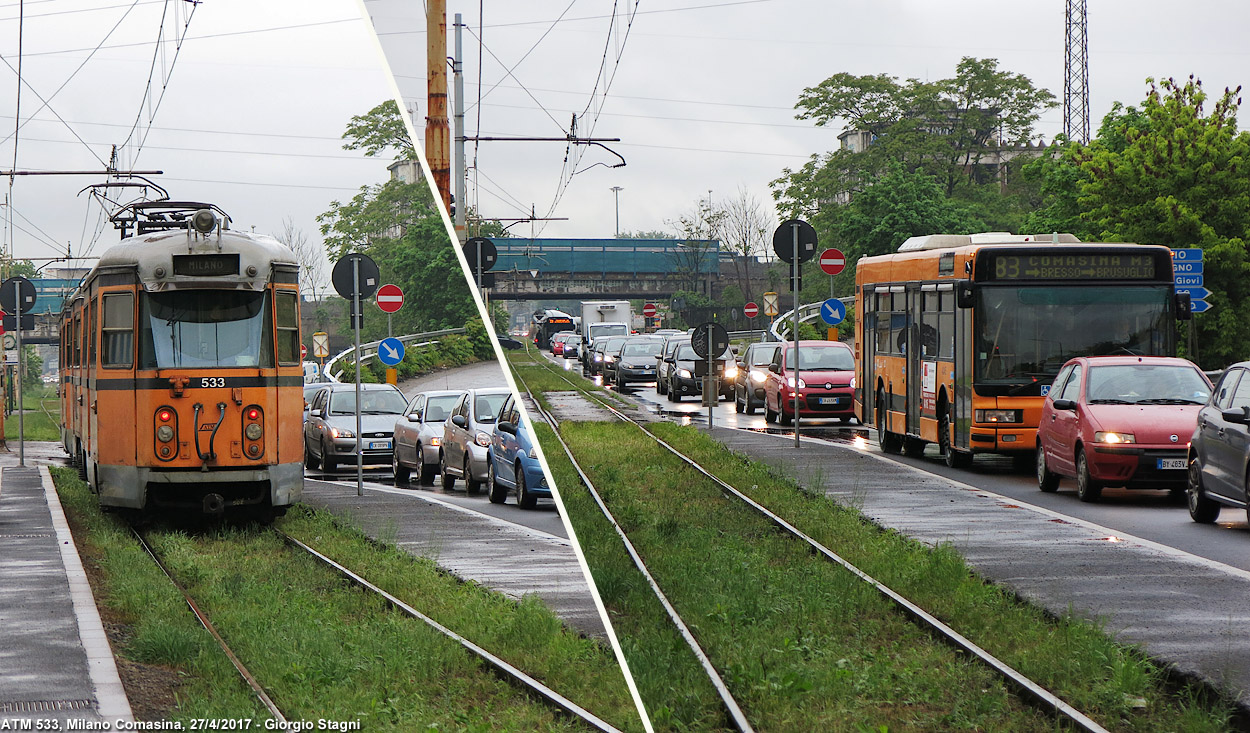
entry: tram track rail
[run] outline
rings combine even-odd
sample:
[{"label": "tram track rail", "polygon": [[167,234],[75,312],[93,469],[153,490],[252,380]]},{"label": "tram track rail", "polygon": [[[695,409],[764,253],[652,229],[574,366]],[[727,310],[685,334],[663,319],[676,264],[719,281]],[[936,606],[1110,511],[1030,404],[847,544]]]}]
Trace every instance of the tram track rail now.
[{"label": "tram track rail", "polygon": [[[493,674],[559,714],[579,721],[590,729],[604,733],[621,733],[619,729],[502,658],[438,622],[406,602],[304,542],[276,528],[266,530],[280,538],[287,547],[326,568],[368,593],[380,597],[392,608],[436,631],[447,639],[456,643],[469,654],[483,663]],[[277,723],[286,724],[288,720],[257,678],[246,666],[195,599],[170,569],[142,530],[131,522],[128,527],[143,549],[182,596],[193,615],[213,638],[257,699],[269,712]]]},{"label": "tram track rail", "polygon": [[[682,462],[718,486],[722,492],[765,518],[784,535],[804,543],[817,556],[846,570],[890,602],[892,606],[915,624],[942,642],[986,667],[1022,700],[1045,712],[1072,729],[1094,733],[1106,733],[1107,729],[1044,687],[990,653],[904,596],[873,577],[757,501],[719,477],[644,426],[589,390],[571,380],[540,354],[533,363],[555,375],[607,411],[617,420],[632,425]],[[662,595],[663,591],[644,567],[640,558],[588,475],[582,469],[568,444],[557,429],[553,432],[597,506],[628,548],[629,553],[679,628],[686,629],[685,624]],[[750,723],[744,720],[740,722],[734,712],[742,713],[726,688],[721,697],[727,713],[738,730],[750,730]],[[558,422],[530,392],[531,397],[544,418],[558,429]],[[723,683],[713,669],[709,675],[718,690]],[[531,391],[518,372],[517,378],[523,389]],[[698,655],[702,664],[706,657],[700,648]]]}]

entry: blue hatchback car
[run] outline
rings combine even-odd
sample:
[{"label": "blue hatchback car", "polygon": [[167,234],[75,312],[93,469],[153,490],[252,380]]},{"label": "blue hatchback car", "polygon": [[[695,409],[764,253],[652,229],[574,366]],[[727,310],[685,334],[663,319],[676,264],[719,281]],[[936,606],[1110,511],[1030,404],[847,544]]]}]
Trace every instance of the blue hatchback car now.
[{"label": "blue hatchback car", "polygon": [[521,415],[520,406],[515,395],[510,395],[503,404],[494,425],[488,460],[488,476],[487,480],[490,502],[498,504],[505,503],[509,494],[516,492],[518,506],[525,509],[535,508],[538,497],[551,497],[551,491],[541,463],[535,453],[533,440],[526,427]]}]

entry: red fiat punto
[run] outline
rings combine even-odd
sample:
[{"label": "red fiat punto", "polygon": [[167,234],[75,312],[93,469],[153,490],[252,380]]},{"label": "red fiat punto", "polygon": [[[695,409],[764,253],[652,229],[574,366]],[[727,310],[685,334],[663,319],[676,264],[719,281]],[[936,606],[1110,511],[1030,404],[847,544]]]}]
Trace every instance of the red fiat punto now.
[{"label": "red fiat punto", "polygon": [[1104,486],[1122,486],[1132,489],[1168,489],[1180,495],[1186,485],[1188,448],[1200,408],[1206,403],[1213,386],[1202,371],[1191,362],[1178,358],[1143,356],[1076,357],[1060,369],[1044,402],[1038,430],[1037,475],[1041,491],[1055,491],[1062,477],[1076,478],[1078,497],[1083,501],[1097,501]]}]

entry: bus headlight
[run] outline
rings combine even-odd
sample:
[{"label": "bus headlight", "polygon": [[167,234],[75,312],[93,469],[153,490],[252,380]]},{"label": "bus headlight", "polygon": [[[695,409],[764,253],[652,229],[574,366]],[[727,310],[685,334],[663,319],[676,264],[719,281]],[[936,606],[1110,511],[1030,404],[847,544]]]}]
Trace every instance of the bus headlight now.
[{"label": "bus headlight", "polygon": [[979,409],[974,411],[974,421],[978,423],[1018,423],[1022,422],[1022,413],[1018,410],[1003,410],[999,409],[983,410]]},{"label": "bus headlight", "polygon": [[1110,431],[1095,431],[1095,441],[1101,443],[1113,444],[1136,443],[1135,434]]}]

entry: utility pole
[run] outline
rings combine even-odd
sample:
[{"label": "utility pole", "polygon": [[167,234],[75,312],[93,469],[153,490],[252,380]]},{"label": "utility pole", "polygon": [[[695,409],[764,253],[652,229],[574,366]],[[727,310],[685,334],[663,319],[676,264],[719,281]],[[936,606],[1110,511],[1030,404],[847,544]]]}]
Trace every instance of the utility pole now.
[{"label": "utility pole", "polygon": [[425,133],[425,150],[431,173],[439,192],[445,210],[450,211],[451,200],[450,183],[450,133],[447,115],[447,97],[446,0],[427,0],[427,89],[428,111]]},{"label": "utility pole", "polygon": [[462,245],[467,240],[466,217],[467,210],[466,190],[466,170],[464,130],[464,95],[462,30],[464,26],[461,13],[456,13],[454,17],[454,45],[455,53],[453,61],[454,97],[454,134],[455,166],[454,171],[456,176],[454,228],[458,239]]},{"label": "utility pole", "polygon": [[615,237],[620,238],[619,213],[619,192],[623,190],[623,187],[618,186],[614,186],[609,189],[614,193],[615,199]]}]

